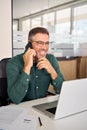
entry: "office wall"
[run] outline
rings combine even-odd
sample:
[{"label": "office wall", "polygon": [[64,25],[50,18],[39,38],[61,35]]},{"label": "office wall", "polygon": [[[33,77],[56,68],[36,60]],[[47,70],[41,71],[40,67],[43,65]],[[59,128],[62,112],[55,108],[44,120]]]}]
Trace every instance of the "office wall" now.
[{"label": "office wall", "polygon": [[12,33],[11,24],[12,26],[11,21],[11,0],[0,0],[0,60],[3,58],[7,57],[11,57],[12,55]]}]

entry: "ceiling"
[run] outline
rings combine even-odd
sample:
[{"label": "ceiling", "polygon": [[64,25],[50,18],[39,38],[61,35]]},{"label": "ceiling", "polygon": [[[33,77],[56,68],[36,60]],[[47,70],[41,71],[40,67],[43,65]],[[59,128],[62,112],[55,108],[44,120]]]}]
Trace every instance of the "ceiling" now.
[{"label": "ceiling", "polygon": [[39,12],[43,10],[45,10],[54,6],[55,6],[66,3],[72,1],[77,1],[75,0],[13,0],[13,19],[17,19],[31,14]]}]

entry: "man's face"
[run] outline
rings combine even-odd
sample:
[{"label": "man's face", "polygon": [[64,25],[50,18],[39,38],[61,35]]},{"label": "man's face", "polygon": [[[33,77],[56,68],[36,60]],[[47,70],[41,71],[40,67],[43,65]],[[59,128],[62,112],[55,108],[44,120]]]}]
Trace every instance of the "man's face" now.
[{"label": "man's face", "polygon": [[36,57],[39,58],[45,57],[48,51],[49,47],[49,36],[47,34],[39,33],[35,35],[32,40],[32,47],[36,52]]}]

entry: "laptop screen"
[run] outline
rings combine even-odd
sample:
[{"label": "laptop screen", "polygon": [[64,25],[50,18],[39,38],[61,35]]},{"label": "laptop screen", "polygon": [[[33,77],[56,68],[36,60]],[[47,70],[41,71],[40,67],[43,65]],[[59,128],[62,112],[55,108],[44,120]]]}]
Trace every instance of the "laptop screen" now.
[{"label": "laptop screen", "polygon": [[54,107],[52,108],[46,109],[47,111],[53,113],[54,115],[56,111],[56,107]]}]

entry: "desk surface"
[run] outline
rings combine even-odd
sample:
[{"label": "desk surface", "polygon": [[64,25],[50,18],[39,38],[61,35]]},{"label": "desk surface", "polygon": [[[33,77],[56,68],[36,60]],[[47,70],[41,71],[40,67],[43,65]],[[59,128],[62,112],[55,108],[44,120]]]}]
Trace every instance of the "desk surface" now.
[{"label": "desk surface", "polygon": [[44,104],[44,102],[48,102],[56,100],[58,97],[58,95],[54,96],[51,96],[44,98],[31,101],[24,102],[19,104],[20,105],[16,105],[12,104],[12,106],[14,106],[24,108],[29,108],[29,113],[33,114],[31,115],[36,115],[40,117],[42,122],[43,126],[40,127],[39,122],[36,130],[49,130],[47,129],[54,130],[66,130],[64,129],[69,130],[87,130],[87,111],[81,113],[65,118],[59,120],[55,120],[55,121],[51,119],[45,115],[44,115],[41,113],[33,109],[32,106],[43,102]]}]

